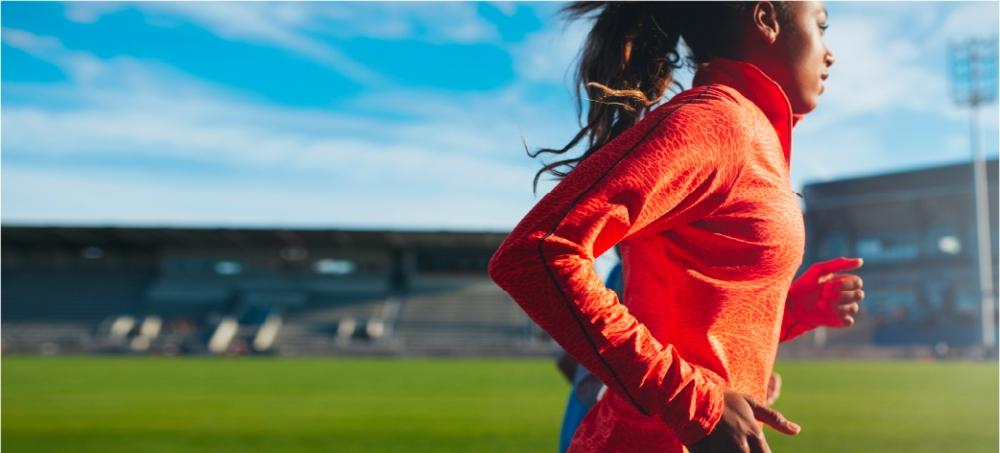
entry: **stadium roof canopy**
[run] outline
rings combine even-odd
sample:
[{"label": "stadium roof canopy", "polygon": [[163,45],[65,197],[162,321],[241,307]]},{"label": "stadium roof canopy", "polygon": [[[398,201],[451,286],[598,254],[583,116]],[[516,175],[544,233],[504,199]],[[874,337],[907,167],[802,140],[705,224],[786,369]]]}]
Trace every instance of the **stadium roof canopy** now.
[{"label": "stadium roof canopy", "polygon": [[[803,193],[806,209],[822,209],[869,204],[879,204],[888,202],[907,201],[933,196],[960,194],[967,194],[972,191],[973,171],[971,162],[958,164],[852,178],[820,183],[807,184],[803,189]],[[991,159],[986,162],[990,192],[997,192],[998,168],[998,159]]]},{"label": "stadium roof canopy", "polygon": [[165,228],[143,227],[91,227],[37,226],[19,225],[2,227],[2,240],[5,245],[24,245],[39,244],[68,246],[115,246],[127,248],[150,248],[166,246],[202,245],[225,246],[267,245],[280,246],[328,246],[333,245],[352,248],[364,247],[497,247],[508,233],[481,232],[358,230],[286,229],[222,228]]}]

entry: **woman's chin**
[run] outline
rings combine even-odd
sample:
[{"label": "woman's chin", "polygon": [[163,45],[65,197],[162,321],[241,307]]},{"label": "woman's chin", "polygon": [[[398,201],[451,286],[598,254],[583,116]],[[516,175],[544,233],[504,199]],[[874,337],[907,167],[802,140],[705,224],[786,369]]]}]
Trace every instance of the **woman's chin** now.
[{"label": "woman's chin", "polygon": [[804,98],[792,103],[792,109],[794,114],[805,114],[809,113],[815,109],[818,105],[819,99],[819,93],[814,96],[808,96]]}]

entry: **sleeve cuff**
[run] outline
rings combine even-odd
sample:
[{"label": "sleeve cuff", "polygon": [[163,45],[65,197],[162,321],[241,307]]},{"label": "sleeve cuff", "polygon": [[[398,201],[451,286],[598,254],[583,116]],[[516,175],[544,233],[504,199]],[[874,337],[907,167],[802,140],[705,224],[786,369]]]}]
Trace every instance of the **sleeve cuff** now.
[{"label": "sleeve cuff", "polygon": [[679,424],[671,424],[679,440],[685,445],[691,445],[705,438],[713,431],[720,420],[724,409],[724,394],[723,387],[707,381],[703,397],[694,408],[694,413],[691,419]]},{"label": "sleeve cuff", "polygon": [[783,321],[781,334],[779,342],[784,342],[789,341],[801,335],[814,329],[818,326],[800,321],[793,316],[790,310],[786,310]]}]

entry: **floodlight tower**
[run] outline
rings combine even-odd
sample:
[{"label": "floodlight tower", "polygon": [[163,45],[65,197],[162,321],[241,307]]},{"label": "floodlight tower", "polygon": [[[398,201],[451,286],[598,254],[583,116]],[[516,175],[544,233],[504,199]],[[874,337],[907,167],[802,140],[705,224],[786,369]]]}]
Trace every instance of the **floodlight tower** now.
[{"label": "floodlight tower", "polygon": [[997,81],[998,37],[988,38],[974,38],[950,45],[949,54],[952,84],[952,97],[958,105],[970,108],[970,141],[974,179],[973,184],[977,237],[977,251],[982,317],[982,345],[988,349],[995,346],[996,326],[995,311],[996,301],[993,285],[992,252],[985,162],[980,148],[979,123],[978,109],[980,105],[997,101]]}]

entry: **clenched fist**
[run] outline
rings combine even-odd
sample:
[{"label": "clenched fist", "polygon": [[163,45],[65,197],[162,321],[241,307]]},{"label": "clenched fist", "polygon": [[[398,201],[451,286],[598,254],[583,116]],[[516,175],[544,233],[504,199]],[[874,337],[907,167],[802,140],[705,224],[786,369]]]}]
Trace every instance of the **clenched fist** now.
[{"label": "clenched fist", "polygon": [[841,257],[835,259],[814,264],[801,276],[792,283],[787,300],[793,315],[798,321],[818,326],[837,327],[847,327],[853,325],[855,321],[854,317],[860,309],[860,303],[864,297],[863,285],[861,277],[848,272],[862,268],[863,259]]}]

